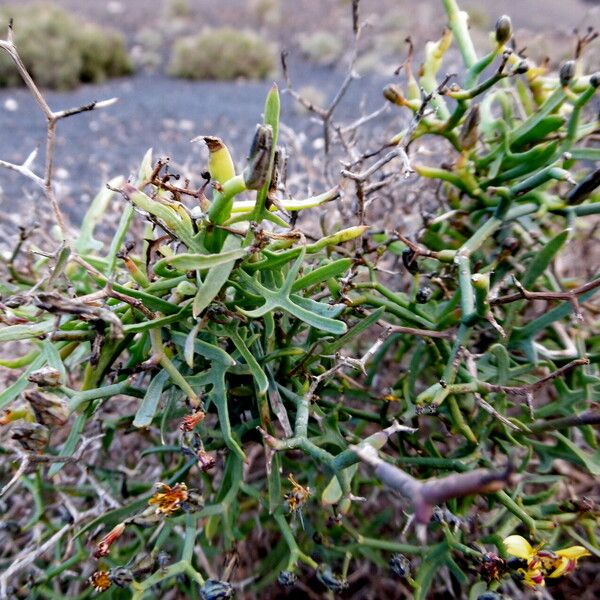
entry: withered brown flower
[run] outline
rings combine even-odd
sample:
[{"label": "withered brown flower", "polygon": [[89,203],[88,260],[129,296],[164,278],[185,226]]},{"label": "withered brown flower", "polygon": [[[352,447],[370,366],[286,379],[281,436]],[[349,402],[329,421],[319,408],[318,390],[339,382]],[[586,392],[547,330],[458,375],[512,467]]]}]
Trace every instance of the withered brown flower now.
[{"label": "withered brown flower", "polygon": [[111,545],[119,538],[120,538],[124,531],[126,526],[123,521],[116,526],[104,537],[97,543],[94,553],[94,558],[99,558],[108,555]]},{"label": "withered brown flower", "polygon": [[180,430],[190,432],[205,418],[206,414],[202,410],[198,410],[186,416],[184,416],[180,424]]}]

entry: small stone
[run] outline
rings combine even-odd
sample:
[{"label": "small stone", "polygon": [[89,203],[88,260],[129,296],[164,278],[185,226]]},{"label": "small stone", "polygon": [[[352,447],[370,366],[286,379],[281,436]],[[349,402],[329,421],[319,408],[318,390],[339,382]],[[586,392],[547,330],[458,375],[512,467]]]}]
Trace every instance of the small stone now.
[{"label": "small stone", "polygon": [[14,112],[18,110],[19,106],[18,102],[17,102],[14,98],[10,97],[5,100],[4,105],[5,110],[6,110],[10,112]]}]

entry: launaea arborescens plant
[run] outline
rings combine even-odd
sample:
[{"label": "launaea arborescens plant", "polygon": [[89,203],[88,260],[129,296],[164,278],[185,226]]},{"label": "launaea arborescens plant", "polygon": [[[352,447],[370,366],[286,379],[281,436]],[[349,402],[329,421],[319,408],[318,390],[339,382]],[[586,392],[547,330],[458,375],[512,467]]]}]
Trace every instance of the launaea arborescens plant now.
[{"label": "launaea arborescens plant", "polygon": [[[341,94],[325,109],[311,107],[323,121],[329,151],[338,139],[348,152],[338,184],[302,198],[286,193],[278,88],[271,87],[249,152],[228,147],[227,132],[195,139],[207,147],[208,157],[189,181],[149,150],[134,176],[113,178],[92,203],[79,232],[66,226],[52,184],[52,164],[38,177],[32,159],[20,165],[1,163],[40,185],[59,222],[62,244],[52,250],[36,245],[25,231],[2,271],[0,340],[10,353],[0,364],[16,374],[0,392],[4,446],[1,497],[7,510],[2,525],[0,596],[53,598],[59,595],[147,599],[169,593],[181,598],[279,597],[292,588],[333,595],[378,593],[380,597],[492,597],[501,591],[568,579],[577,562],[579,576],[598,554],[596,503],[592,478],[600,473],[597,449],[600,350],[594,296],[600,287],[596,262],[569,265],[578,250],[596,256],[590,238],[599,209],[595,111],[590,111],[599,83],[598,75],[583,73],[583,48],[555,74],[535,65],[513,48],[511,20],[499,19],[487,50],[477,52],[468,33],[467,17],[452,0],[444,0],[449,29],[427,47],[419,71],[405,62],[406,80],[385,88],[384,96],[409,117],[400,133],[363,149],[332,118]],[[374,226],[373,194],[389,187],[401,211],[404,175],[422,182],[435,179],[436,208],[414,230],[400,229],[392,211]],[[321,232],[297,222],[294,213],[331,215],[340,197],[356,205],[356,219]],[[440,75],[444,57],[457,48],[465,67],[455,78]],[[110,203],[118,203],[120,219],[111,238],[102,235],[103,218]],[[55,113],[38,97],[48,121],[49,149],[59,120],[84,109]],[[442,139],[445,160],[412,148]],[[360,35],[357,0],[353,2],[354,36]],[[10,39],[0,45],[14,60],[18,52]]]}]

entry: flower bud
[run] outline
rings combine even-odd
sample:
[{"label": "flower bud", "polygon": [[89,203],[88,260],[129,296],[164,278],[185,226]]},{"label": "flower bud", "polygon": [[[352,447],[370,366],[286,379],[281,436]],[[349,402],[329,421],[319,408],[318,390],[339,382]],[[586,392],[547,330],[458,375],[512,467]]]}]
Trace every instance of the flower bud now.
[{"label": "flower bud", "polygon": [[411,567],[410,562],[406,556],[402,554],[394,554],[390,559],[389,566],[391,573],[395,576],[399,578],[405,578],[411,575]]},{"label": "flower bud", "polygon": [[560,82],[563,87],[567,86],[572,79],[575,73],[575,61],[571,60],[562,64],[559,72],[559,76]]},{"label": "flower bud", "polygon": [[500,44],[506,44],[510,39],[512,35],[512,25],[510,17],[506,15],[501,15],[497,20],[495,26],[495,33],[496,41]]},{"label": "flower bud", "polygon": [[125,529],[126,525],[123,521],[116,526],[105,536],[97,543],[94,553],[94,558],[100,558],[108,555],[111,547],[114,542],[121,537]]},{"label": "flower bud", "polygon": [[273,143],[273,132],[271,127],[267,125],[257,125],[256,131],[251,146],[248,161],[248,165],[243,173],[244,181],[247,188],[255,190],[261,189],[267,181],[269,174],[269,169],[271,162],[271,155]]},{"label": "flower bud", "polygon": [[215,457],[207,452],[203,449],[200,449],[196,455],[197,460],[199,469],[204,472],[208,471],[214,467],[216,463]]},{"label": "flower bud", "polygon": [[225,600],[233,597],[234,591],[233,587],[228,582],[210,579],[208,579],[202,587],[200,593],[202,600]]},{"label": "flower bud", "polygon": [[467,114],[462,126],[459,138],[460,143],[463,149],[468,150],[472,149],[477,143],[479,136],[479,130],[480,114],[479,105],[473,105]]},{"label": "flower bud", "polygon": [[393,104],[400,106],[404,106],[406,104],[406,100],[403,95],[399,87],[393,84],[388,84],[383,90],[383,94],[384,98]]}]

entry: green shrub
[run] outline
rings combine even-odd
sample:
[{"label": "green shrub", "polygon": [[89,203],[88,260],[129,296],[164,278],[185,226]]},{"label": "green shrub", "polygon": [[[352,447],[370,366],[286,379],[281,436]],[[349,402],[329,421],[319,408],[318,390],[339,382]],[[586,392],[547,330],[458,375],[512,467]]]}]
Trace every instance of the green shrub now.
[{"label": "green shrub", "polygon": [[276,53],[273,46],[262,37],[250,31],[241,31],[226,27],[207,30],[196,35],[180,39],[175,42],[172,50],[169,68],[169,73],[176,77],[201,80],[203,79],[230,80],[240,77],[251,79],[264,79],[275,70],[276,62]]},{"label": "green shrub", "polygon": [[[108,78],[126,75],[133,71],[122,36],[114,31],[83,22],[59,8],[49,5],[41,4],[24,7],[5,7],[0,10],[0,21],[4,24],[8,23],[9,18],[14,18],[15,38],[23,62],[38,85],[58,89],[70,89],[83,82],[98,83]],[[0,59],[0,86],[22,85],[22,81],[9,57],[1,54]]]}]

